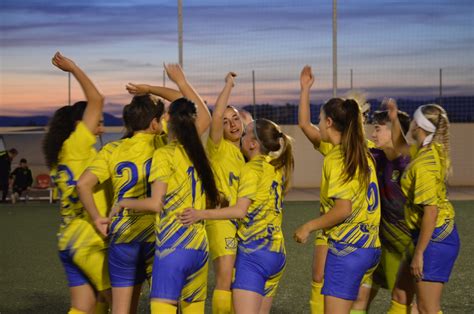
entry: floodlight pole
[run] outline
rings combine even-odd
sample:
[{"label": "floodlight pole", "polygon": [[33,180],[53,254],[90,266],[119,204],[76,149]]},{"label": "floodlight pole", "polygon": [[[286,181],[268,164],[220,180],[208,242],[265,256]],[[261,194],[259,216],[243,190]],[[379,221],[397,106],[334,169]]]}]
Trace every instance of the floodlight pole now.
[{"label": "floodlight pole", "polygon": [[71,105],[71,74],[72,73],[68,72],[68,105]]},{"label": "floodlight pole", "polygon": [[333,61],[333,97],[337,97],[337,0],[333,0],[333,18],[332,22],[333,28],[333,51],[332,49],[333,57],[332,55]]},{"label": "floodlight pole", "polygon": [[182,4],[182,0],[178,0],[178,38],[179,58],[179,63],[182,68],[183,68],[183,17]]},{"label": "floodlight pole", "polygon": [[252,77],[253,95],[253,118],[256,119],[256,97],[255,80],[255,72],[256,71],[252,70]]}]

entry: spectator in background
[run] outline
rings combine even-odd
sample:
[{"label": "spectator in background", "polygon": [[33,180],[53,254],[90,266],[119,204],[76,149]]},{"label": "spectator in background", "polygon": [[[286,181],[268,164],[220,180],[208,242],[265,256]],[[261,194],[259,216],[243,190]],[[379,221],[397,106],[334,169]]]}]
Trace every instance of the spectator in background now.
[{"label": "spectator in background", "polygon": [[[13,181],[12,193],[11,198],[13,205],[20,198],[23,192],[28,190],[31,186],[33,182],[32,173],[28,166],[27,161],[24,157],[20,160],[20,164],[11,174]],[[27,193],[25,197],[25,201],[27,197]]]},{"label": "spectator in background", "polygon": [[11,163],[14,158],[18,155],[18,151],[14,148],[9,149],[11,150],[0,152],[0,189],[2,192],[2,197],[1,202],[5,202],[6,201],[6,197],[8,193],[9,187],[9,180],[11,168]]}]

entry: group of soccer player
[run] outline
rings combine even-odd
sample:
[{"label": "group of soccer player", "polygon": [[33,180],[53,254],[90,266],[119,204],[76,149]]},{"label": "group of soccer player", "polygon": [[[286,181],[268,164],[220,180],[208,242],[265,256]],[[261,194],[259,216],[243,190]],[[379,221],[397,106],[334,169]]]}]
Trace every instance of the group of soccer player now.
[{"label": "group of soccer player", "polygon": [[[90,79],[72,60],[56,53],[51,62],[58,68],[71,73],[82,87],[86,100],[57,110],[51,120],[43,144],[45,158],[60,194],[62,221],[58,235],[59,255],[65,270],[71,294],[71,314],[90,313],[136,313],[143,282],[150,281],[150,304],[152,313],[204,313],[209,259],[213,262],[216,284],[212,299],[212,313],[268,313],[286,264],[286,253],[282,229],[283,199],[289,188],[294,164],[291,138],[274,122],[264,119],[246,121],[236,108],[228,105],[237,74],[227,73],[224,87],[217,99],[212,116],[203,100],[189,82],[179,65],[171,64],[164,66],[168,76],[179,89],[129,83],[126,88],[133,98],[123,109],[124,135],[122,139],[106,144],[98,153],[95,148],[96,136],[104,132],[102,116],[104,99]],[[301,73],[301,98],[299,110],[299,125],[317,150],[324,156],[321,187],[321,215],[298,228],[293,236],[297,242],[305,243],[311,232],[316,231],[312,289],[310,305],[312,313],[365,313],[379,286],[393,290],[390,313],[409,313],[417,308],[420,313],[439,313],[443,285],[448,279],[459,250],[459,240],[454,222],[454,211],[446,196],[446,179],[450,169],[448,132],[449,124],[446,113],[439,105],[428,105],[418,108],[409,129],[417,145],[408,148],[405,136],[409,127],[409,116],[399,111],[394,101],[387,103],[387,110],[375,113],[374,143],[365,138],[362,106],[353,99],[333,98],[321,107],[319,127],[311,124],[309,98],[314,79],[311,68],[306,66]],[[166,109],[163,102],[152,95],[170,102]],[[201,139],[208,132],[204,146]]]}]

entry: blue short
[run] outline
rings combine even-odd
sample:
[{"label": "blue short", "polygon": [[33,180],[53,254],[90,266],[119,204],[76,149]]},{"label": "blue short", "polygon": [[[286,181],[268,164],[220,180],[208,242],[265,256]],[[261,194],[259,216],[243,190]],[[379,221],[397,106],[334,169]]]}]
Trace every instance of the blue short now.
[{"label": "blue short", "polygon": [[71,250],[64,250],[59,252],[59,256],[64,267],[69,287],[73,287],[82,285],[86,284],[90,284],[89,280],[82,270],[74,263],[73,258],[73,254],[71,254]]},{"label": "blue short", "polygon": [[132,242],[130,243],[111,243],[108,252],[109,273],[112,287],[128,287],[143,283],[145,280],[151,276],[151,268],[153,261],[155,246],[155,242]]},{"label": "blue short", "polygon": [[381,248],[359,248],[329,240],[329,248],[324,271],[324,283],[321,294],[349,300],[356,300],[363,277],[368,273],[373,272],[379,263],[381,252]]},{"label": "blue short", "polygon": [[284,253],[268,251],[269,250],[257,250],[250,253],[246,252],[239,247],[238,250],[235,265],[235,278],[232,284],[232,289],[238,289],[252,291],[264,296],[273,296],[276,292],[278,285],[283,273],[286,263],[286,256]]},{"label": "blue short", "polygon": [[152,282],[150,298],[157,298],[177,301],[196,302],[205,301],[207,293],[207,286],[208,266],[209,252],[204,250],[184,249],[166,249],[156,247],[152,273]]},{"label": "blue short", "polygon": [[[438,282],[448,282],[451,273],[460,249],[460,241],[456,226],[455,225],[449,235],[445,236],[443,235],[446,225],[434,229],[432,238],[423,254],[423,281]],[[413,234],[414,245],[416,246],[418,239],[418,234]]]}]

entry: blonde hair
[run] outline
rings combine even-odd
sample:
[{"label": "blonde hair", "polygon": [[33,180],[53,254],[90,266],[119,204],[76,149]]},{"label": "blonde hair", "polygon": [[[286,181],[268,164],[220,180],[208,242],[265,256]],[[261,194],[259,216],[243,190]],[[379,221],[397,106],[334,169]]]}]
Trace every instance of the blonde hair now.
[{"label": "blonde hair", "polygon": [[433,124],[436,128],[432,142],[438,144],[443,145],[439,152],[441,161],[441,165],[445,174],[450,175],[452,172],[450,156],[449,126],[449,120],[446,112],[444,108],[436,104],[428,104],[422,108],[423,115]]}]

